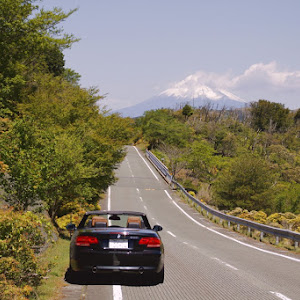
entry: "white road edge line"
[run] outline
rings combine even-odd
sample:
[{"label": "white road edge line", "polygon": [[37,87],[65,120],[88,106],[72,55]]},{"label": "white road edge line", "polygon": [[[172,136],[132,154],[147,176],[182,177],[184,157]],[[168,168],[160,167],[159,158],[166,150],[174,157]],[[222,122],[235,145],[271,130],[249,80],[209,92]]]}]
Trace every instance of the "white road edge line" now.
[{"label": "white road edge line", "polygon": [[159,179],[150,167],[146,161],[139,152],[135,146],[134,147],[134,148],[138,154],[142,159],[149,169],[153,175],[156,179],[158,182],[159,180]]},{"label": "white road edge line", "polygon": [[167,190],[164,190],[164,191],[168,197],[169,199],[173,200],[171,196],[170,195]]},{"label": "white road edge line", "polygon": [[121,300],[123,299],[122,294],[122,290],[120,285],[113,285],[113,300]]},{"label": "white road edge line", "polygon": [[168,233],[172,236],[176,238],[176,235],[169,231],[166,232]]},{"label": "white road edge line", "polygon": [[[122,300],[122,290],[120,285],[113,285],[113,300]],[[111,187],[109,187],[108,190],[108,210],[111,210]]]},{"label": "white road edge line", "polygon": [[221,233],[202,224],[197,221],[189,215],[173,200],[173,204],[184,214],[195,223],[200,226],[223,237],[238,243],[245,246],[262,252],[276,256],[277,256],[291,260],[300,263],[300,259],[295,258],[291,257],[281,254],[266,250],[256,247],[246,243],[240,241]]},{"label": "white road edge line", "polygon": [[270,291],[270,293],[274,294],[274,295],[283,300],[293,300],[280,293],[276,292],[274,292]]}]

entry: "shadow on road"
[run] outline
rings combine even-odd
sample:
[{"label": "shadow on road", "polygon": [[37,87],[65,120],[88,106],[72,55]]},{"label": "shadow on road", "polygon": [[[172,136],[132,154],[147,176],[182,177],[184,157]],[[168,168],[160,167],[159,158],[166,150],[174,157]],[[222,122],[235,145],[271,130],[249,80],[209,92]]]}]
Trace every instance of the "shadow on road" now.
[{"label": "shadow on road", "polygon": [[157,282],[153,282],[150,277],[145,275],[127,274],[118,273],[114,274],[100,274],[82,273],[78,274],[73,272],[68,269],[65,275],[65,281],[71,284],[84,285],[112,285],[135,286],[154,286],[158,284]]}]

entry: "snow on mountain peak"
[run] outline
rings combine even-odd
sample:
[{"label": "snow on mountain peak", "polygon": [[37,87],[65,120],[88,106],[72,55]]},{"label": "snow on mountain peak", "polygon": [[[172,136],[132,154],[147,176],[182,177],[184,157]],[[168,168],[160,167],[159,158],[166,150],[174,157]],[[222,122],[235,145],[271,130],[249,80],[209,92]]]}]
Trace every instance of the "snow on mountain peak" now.
[{"label": "snow on mountain peak", "polygon": [[205,98],[216,101],[221,99],[225,97],[233,100],[243,102],[247,102],[230,92],[226,90],[221,88],[217,88],[213,89],[210,87],[201,83],[202,76],[195,74],[187,77],[183,80],[176,83],[171,87],[159,94],[164,96],[180,98],[187,99],[200,98],[204,99]]}]

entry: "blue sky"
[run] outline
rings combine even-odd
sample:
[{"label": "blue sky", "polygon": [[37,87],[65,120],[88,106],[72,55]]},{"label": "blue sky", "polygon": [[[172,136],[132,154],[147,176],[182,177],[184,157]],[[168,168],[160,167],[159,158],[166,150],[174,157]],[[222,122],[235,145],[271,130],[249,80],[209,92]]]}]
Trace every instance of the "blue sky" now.
[{"label": "blue sky", "polygon": [[215,82],[248,101],[255,101],[262,98],[283,103],[292,109],[300,107],[300,0],[150,0],[45,0],[40,3],[48,9],[58,6],[67,11],[73,8],[80,8],[63,25],[65,32],[72,33],[81,40],[65,53],[66,65],[82,75],[81,83],[83,87],[98,86],[101,94],[107,94],[105,104],[114,109],[129,106],[147,99],[169,88],[193,74],[203,79],[203,84],[208,84],[205,78],[214,78]]}]

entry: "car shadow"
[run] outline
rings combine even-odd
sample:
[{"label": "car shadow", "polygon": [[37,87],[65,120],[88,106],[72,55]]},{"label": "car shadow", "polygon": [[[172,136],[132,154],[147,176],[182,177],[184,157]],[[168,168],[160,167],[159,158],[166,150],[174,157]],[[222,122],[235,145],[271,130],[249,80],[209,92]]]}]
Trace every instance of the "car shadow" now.
[{"label": "car shadow", "polygon": [[103,273],[103,274],[82,273],[78,274],[73,272],[68,269],[65,275],[64,280],[70,284],[85,285],[112,285],[135,286],[154,286],[158,284],[157,282],[153,282],[153,280],[144,274],[143,275],[135,274],[118,273],[112,274]]}]

